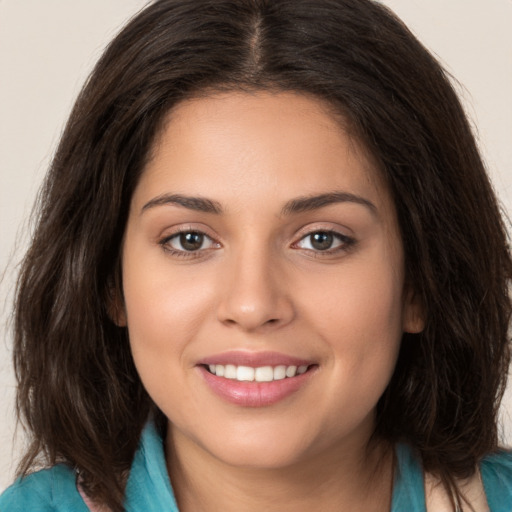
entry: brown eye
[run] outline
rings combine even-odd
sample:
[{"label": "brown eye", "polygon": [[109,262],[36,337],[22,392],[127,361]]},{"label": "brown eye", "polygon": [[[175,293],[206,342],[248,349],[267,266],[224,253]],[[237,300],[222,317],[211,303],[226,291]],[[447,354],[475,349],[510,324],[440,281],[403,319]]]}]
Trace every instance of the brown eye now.
[{"label": "brown eye", "polygon": [[182,248],[187,251],[195,251],[201,249],[204,241],[204,236],[202,233],[192,232],[187,233],[181,233],[179,236],[179,241]]},{"label": "brown eye", "polygon": [[218,245],[207,235],[198,231],[183,231],[166,238],[159,243],[169,250],[178,253],[191,253],[209,249],[216,247]]},{"label": "brown eye", "polygon": [[296,245],[298,248],[318,253],[324,252],[330,254],[339,251],[347,250],[355,244],[355,240],[352,238],[337,232],[331,231],[314,231],[303,237]]},{"label": "brown eye", "polygon": [[310,235],[310,242],[312,247],[317,250],[323,251],[331,248],[334,241],[334,237],[332,233],[326,232],[318,232]]}]

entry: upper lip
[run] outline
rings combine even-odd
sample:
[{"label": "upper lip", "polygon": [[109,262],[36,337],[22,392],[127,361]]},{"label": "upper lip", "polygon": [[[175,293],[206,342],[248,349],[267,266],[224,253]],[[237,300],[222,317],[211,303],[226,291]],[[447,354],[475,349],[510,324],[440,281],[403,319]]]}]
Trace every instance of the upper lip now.
[{"label": "upper lip", "polygon": [[218,364],[223,365],[231,364],[237,366],[259,367],[266,366],[277,366],[281,365],[290,366],[300,366],[313,364],[313,361],[272,351],[256,352],[233,350],[206,357],[197,362],[198,365],[214,365]]}]

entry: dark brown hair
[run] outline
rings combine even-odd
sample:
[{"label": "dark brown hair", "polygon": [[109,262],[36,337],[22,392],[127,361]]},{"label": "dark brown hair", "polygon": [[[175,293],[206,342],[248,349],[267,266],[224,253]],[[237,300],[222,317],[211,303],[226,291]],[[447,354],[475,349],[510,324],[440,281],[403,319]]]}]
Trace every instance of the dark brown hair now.
[{"label": "dark brown hair", "polygon": [[116,326],[109,317],[110,296],[120,291],[119,254],[131,196],[165,115],[182,99],[216,90],[294,90],[325,100],[341,114],[380,167],[394,198],[404,245],[407,277],[425,306],[427,322],[423,334],[404,335],[396,371],[378,406],[376,437],[409,443],[420,452],[425,469],[439,475],[447,488],[455,491],[455,478],[471,476],[480,458],[498,448],[497,414],[509,363],[508,327],[511,307],[507,289],[512,267],[500,212],[463,109],[443,69],[398,19],[382,5],[368,0],[158,0],[137,15],[110,44],[81,93],[72,112],[39,199],[37,226],[19,278],[16,303],[14,360],[18,384],[17,409],[33,440],[20,468],[22,475],[30,470],[38,456],[44,455],[48,464],[62,461],[79,470],[88,493],[116,511],[122,510],[124,484],[142,429],[153,406],[135,371],[125,329]]}]

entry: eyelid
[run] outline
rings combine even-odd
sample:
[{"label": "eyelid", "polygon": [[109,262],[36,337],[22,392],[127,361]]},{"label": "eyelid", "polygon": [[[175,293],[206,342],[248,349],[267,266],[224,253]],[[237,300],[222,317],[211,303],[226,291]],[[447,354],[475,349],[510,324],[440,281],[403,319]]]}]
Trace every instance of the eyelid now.
[{"label": "eyelid", "polygon": [[168,226],[161,230],[160,234],[156,238],[158,242],[159,242],[165,239],[169,239],[173,237],[182,233],[190,233],[188,232],[200,233],[219,243],[219,237],[208,227],[200,223],[196,224],[192,223],[182,223],[170,226]]},{"label": "eyelid", "polygon": [[313,232],[322,231],[338,233],[345,236],[353,236],[354,234],[353,230],[349,226],[342,224],[338,222],[330,221],[323,221],[313,221],[306,224],[301,227],[296,232],[296,238],[303,236]]},{"label": "eyelid", "polygon": [[[179,226],[165,230],[165,234],[158,237],[157,242],[165,252],[175,256],[193,259],[204,255],[214,249],[220,248],[222,244],[218,241],[218,237],[214,236],[210,233],[210,230],[203,226],[183,225],[179,225]],[[184,233],[195,233],[200,234],[209,239],[213,245],[212,247],[191,251],[176,249],[169,245],[170,240]]]},{"label": "eyelid", "polygon": [[[296,249],[305,251],[317,257],[325,256],[326,257],[335,255],[339,253],[345,253],[352,249],[357,244],[357,240],[352,234],[348,234],[344,231],[348,231],[352,232],[353,231],[347,228],[335,227],[331,224],[330,225],[320,224],[309,225],[300,229],[296,235],[294,241],[291,246]],[[298,244],[308,237],[316,233],[328,233],[333,235],[341,243],[333,248],[323,250],[311,248],[301,248]]]},{"label": "eyelid", "polygon": [[[315,231],[309,234],[308,234],[300,239],[296,244],[299,248],[309,250],[328,253],[329,251],[333,251],[340,247],[348,242],[339,234],[334,232],[320,231]],[[300,243],[301,244],[305,242],[314,235],[320,233],[324,233],[332,236],[334,242],[334,246],[324,250],[320,249],[316,249],[313,247],[301,247]]]}]

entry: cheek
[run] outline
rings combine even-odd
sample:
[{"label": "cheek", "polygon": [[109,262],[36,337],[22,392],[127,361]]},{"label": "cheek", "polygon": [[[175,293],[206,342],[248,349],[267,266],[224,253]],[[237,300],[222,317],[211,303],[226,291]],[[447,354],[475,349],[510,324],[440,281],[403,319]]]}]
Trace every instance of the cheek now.
[{"label": "cheek", "polygon": [[339,339],[343,347],[343,336],[347,340],[358,340],[356,344],[362,346],[396,341],[401,337],[403,300],[402,293],[402,281],[392,269],[378,266],[374,269],[370,266],[361,265],[361,271],[355,268],[345,273],[341,276],[331,275],[324,279],[325,287],[309,287],[315,291],[308,293],[309,315],[310,320],[317,323],[327,333],[330,339]]},{"label": "cheek", "polygon": [[127,251],[123,263],[123,287],[127,325],[131,349],[137,369],[145,386],[152,397],[164,392],[169,382],[176,378],[176,385],[180,385],[178,377],[189,359],[187,355],[193,346],[198,331],[211,311],[212,291],[215,288],[203,279],[200,287],[194,284],[200,281],[193,276],[189,279],[180,279],[180,273],[171,273],[165,259],[159,255],[153,258],[138,254],[136,248],[132,244],[131,251]]},{"label": "cheek", "polygon": [[142,282],[133,279],[133,272],[125,287],[127,322],[131,351],[139,376],[148,394],[161,410],[167,415],[176,410],[185,411],[194,405],[191,399],[191,389],[183,378],[185,367],[188,361],[187,354],[193,341],[197,327],[200,323],[198,319],[200,309],[199,304],[203,298],[200,294],[186,294],[171,282],[160,279],[150,281],[146,279]]},{"label": "cheek", "polygon": [[[163,250],[128,230],[123,253],[123,291],[127,322],[131,338],[138,343],[141,339],[145,344],[164,342],[186,340],[197,325],[199,316],[203,314],[206,305],[211,299],[212,282],[205,281],[204,276],[194,274],[190,267],[184,268],[172,264]],[[182,278],[185,273],[187,278]]]},{"label": "cheek", "polygon": [[161,280],[153,284],[146,282],[139,285],[128,282],[125,288],[125,303],[128,327],[131,335],[139,337],[149,342],[163,338],[177,342],[188,337],[182,335],[191,334],[196,329],[198,322],[204,311],[204,306],[210,299],[208,291],[203,288],[198,289],[192,293],[186,290],[187,286],[180,283],[170,281],[166,283]]},{"label": "cheek", "polygon": [[377,264],[356,266],[342,276],[332,276],[325,280],[329,287],[310,294],[307,308],[309,322],[314,325],[330,353],[328,361],[335,377],[332,382],[332,393],[343,394],[343,390],[360,395],[360,399],[369,403],[377,401],[387,385],[394,369],[402,336],[402,280],[392,265]]}]

